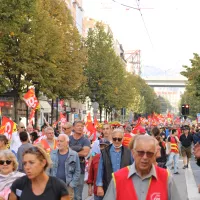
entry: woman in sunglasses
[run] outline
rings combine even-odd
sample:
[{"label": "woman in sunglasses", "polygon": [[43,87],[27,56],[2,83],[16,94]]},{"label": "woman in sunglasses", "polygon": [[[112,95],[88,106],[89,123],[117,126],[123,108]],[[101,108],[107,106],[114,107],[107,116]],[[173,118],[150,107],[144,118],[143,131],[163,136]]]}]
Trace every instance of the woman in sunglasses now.
[{"label": "woman in sunglasses", "polygon": [[26,174],[17,171],[18,165],[18,163],[14,154],[9,150],[1,150],[0,153],[0,200],[7,200],[8,198],[9,193],[11,192],[10,188],[12,184],[16,179],[25,175]]},{"label": "woman in sunglasses", "polygon": [[70,199],[68,194],[67,187],[64,182],[59,179],[55,177],[48,176],[46,172],[47,168],[51,165],[50,157],[46,154],[45,150],[40,147],[36,146],[34,146],[24,151],[23,156],[23,162],[24,170],[26,174],[27,175],[18,179],[13,183],[11,187],[11,191],[12,191],[10,195],[9,200],[64,200],[68,200]]}]

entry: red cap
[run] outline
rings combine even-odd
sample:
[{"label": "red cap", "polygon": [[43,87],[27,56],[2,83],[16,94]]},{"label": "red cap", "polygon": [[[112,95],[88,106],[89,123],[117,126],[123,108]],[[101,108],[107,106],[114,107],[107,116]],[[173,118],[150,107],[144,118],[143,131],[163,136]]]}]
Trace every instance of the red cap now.
[{"label": "red cap", "polygon": [[146,133],[146,130],[141,126],[140,126],[136,129],[138,129],[140,134],[142,134]]}]

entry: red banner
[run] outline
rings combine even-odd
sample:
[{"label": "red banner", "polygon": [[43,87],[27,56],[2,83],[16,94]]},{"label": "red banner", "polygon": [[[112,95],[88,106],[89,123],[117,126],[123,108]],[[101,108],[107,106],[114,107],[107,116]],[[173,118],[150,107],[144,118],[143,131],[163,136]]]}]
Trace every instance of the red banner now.
[{"label": "red banner", "polygon": [[60,121],[62,125],[66,123],[67,121],[66,117],[61,113],[60,114],[60,120],[58,121]]},{"label": "red banner", "polygon": [[31,111],[29,117],[29,124],[33,124],[33,121],[35,113],[35,109],[31,109]]},{"label": "red banner", "polygon": [[26,102],[27,106],[33,109],[34,109],[38,108],[39,104],[39,102],[35,95],[34,89],[32,88],[30,89],[29,90],[24,96],[24,101]]},{"label": "red banner", "polygon": [[7,135],[5,136],[9,139],[11,139],[13,131],[14,122],[8,118],[4,116],[2,119],[2,125],[0,130],[0,134],[2,134]]}]

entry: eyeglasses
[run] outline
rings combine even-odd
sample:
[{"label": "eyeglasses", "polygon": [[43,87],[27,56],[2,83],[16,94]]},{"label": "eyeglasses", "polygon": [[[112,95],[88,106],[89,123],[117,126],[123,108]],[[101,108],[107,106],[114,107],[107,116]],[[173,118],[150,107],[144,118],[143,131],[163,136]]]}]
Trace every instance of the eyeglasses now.
[{"label": "eyeglasses", "polygon": [[0,165],[4,165],[6,163],[8,165],[9,165],[13,162],[10,160],[0,160]]},{"label": "eyeglasses", "polygon": [[112,138],[114,142],[115,141],[116,142],[117,141],[121,142],[123,138]]},{"label": "eyeglasses", "polygon": [[22,128],[26,128],[24,127],[19,127]]},{"label": "eyeglasses", "polygon": [[148,158],[152,158],[155,154],[154,152],[150,152],[140,151],[135,150],[137,153],[139,157],[144,157],[145,153]]},{"label": "eyeglasses", "polygon": [[62,129],[65,130],[70,129],[70,127],[66,128],[63,127]]}]

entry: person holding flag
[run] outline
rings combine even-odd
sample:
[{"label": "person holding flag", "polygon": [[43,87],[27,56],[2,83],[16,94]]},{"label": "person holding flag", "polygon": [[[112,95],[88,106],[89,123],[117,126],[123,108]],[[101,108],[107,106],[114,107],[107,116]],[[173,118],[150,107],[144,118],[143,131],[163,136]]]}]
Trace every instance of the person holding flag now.
[{"label": "person holding flag", "polygon": [[42,139],[40,142],[41,146],[43,147],[47,154],[50,154],[51,151],[57,149],[57,141],[54,136],[54,129],[52,127],[48,127],[45,129],[46,139]]},{"label": "person holding flag", "polygon": [[25,126],[24,123],[20,122],[19,123],[17,126],[17,132],[12,133],[12,136],[10,146],[11,151],[15,153],[16,155],[18,150],[18,149],[21,145],[22,144],[19,137],[19,133],[25,130]]}]

